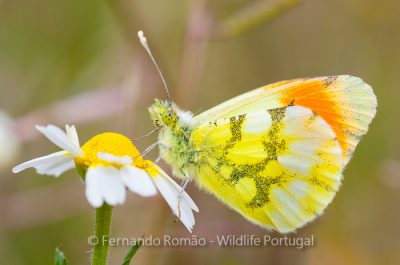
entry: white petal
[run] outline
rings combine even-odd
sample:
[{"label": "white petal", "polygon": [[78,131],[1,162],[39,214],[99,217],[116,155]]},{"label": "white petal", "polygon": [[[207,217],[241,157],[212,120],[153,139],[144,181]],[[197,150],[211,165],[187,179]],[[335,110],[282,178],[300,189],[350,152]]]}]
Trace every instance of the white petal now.
[{"label": "white petal", "polygon": [[111,163],[117,163],[123,165],[128,165],[133,163],[133,159],[129,156],[117,156],[109,153],[103,152],[98,152],[97,155],[101,160]]},{"label": "white petal", "polygon": [[157,192],[155,185],[146,171],[133,166],[126,166],[120,169],[121,178],[126,187],[131,191],[145,197],[155,195]]},{"label": "white petal", "polygon": [[69,170],[75,167],[75,163],[72,157],[71,156],[67,156],[65,157],[59,159],[61,160],[55,162],[44,165],[42,165],[35,167],[37,171],[37,173],[47,175],[51,175],[57,177],[59,176],[68,170]]},{"label": "white petal", "polygon": [[176,189],[168,180],[161,176],[156,176],[158,177],[153,178],[156,185],[160,192],[171,208],[174,214],[179,217],[182,223],[186,226],[189,231],[191,231],[194,224],[194,217],[191,210],[189,208],[189,212],[193,215],[187,214],[187,204],[181,194],[181,199],[179,199],[181,189]]},{"label": "white petal", "polygon": [[110,205],[114,206],[118,204],[122,204],[125,202],[126,194],[126,189],[121,179],[119,174],[119,170],[115,168],[109,167],[109,169],[114,169],[107,174],[102,176],[103,180],[102,179],[104,186],[104,200]]},{"label": "white petal", "polygon": [[120,177],[119,170],[116,168],[109,166],[96,166],[94,167],[89,167],[86,176],[86,195],[89,202],[93,207],[99,207],[105,202],[110,205],[114,206],[118,204],[122,204],[125,200],[126,194],[126,190]]},{"label": "white petal", "polygon": [[103,205],[103,201],[101,183],[99,180],[97,173],[96,168],[89,168],[86,175],[85,180],[86,186],[85,193],[88,201],[93,207],[98,208],[102,206]]},{"label": "white petal", "polygon": [[[170,184],[180,191],[182,190],[181,186],[176,183],[172,178],[168,176],[168,174],[159,167],[157,165],[153,165],[157,167],[157,169],[160,174],[160,176],[164,177],[166,180],[166,181],[170,182]],[[195,203],[191,198],[186,192],[183,192],[182,196],[189,205],[191,209],[192,209],[197,212],[199,212],[199,209]]]},{"label": "white petal", "polygon": [[66,125],[66,132],[67,136],[71,143],[73,143],[75,146],[80,147],[79,138],[75,127],[73,124],[72,126]]},{"label": "white petal", "polygon": [[195,224],[195,220],[193,212],[188,203],[180,201],[180,219],[190,232],[192,232],[193,227]]},{"label": "white petal", "polygon": [[190,231],[190,233],[195,223],[194,216],[192,210],[198,211],[198,208],[194,202],[182,188],[169,177],[165,172],[158,168],[161,175],[154,176],[152,177],[156,185],[160,192],[167,202],[176,216],[178,216],[181,221],[186,227]]},{"label": "white petal", "polygon": [[22,171],[28,168],[34,167],[35,168],[39,166],[48,165],[56,162],[65,157],[70,157],[66,151],[62,151],[54,153],[53,153],[49,155],[33,159],[23,163],[13,168],[12,173],[17,173]]},{"label": "white petal", "polygon": [[80,156],[84,154],[83,153],[79,146],[77,146],[69,140],[66,134],[59,128],[53,125],[49,125],[45,127],[43,126],[36,126],[36,129],[40,131],[42,133],[53,143],[63,149],[70,152],[71,153],[76,156]]}]

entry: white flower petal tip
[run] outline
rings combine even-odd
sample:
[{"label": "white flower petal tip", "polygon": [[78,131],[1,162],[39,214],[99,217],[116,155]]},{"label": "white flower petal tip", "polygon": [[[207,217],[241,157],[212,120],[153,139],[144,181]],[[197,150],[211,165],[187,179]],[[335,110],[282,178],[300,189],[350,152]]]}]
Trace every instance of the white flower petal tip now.
[{"label": "white flower petal tip", "polygon": [[51,124],[46,126],[41,126],[37,125],[35,126],[37,130],[43,134],[53,143],[64,150],[68,151],[69,152],[75,156],[82,156],[83,152],[77,144],[77,134],[75,137],[76,131],[76,130],[69,127],[67,130],[68,135],[63,131],[59,128]]},{"label": "white flower petal tip", "polygon": [[74,125],[66,125],[66,133],[69,140],[75,145],[79,147],[80,147],[79,137],[78,136],[77,131]]},{"label": "white flower petal tip", "polygon": [[125,202],[126,194],[126,190],[124,185],[120,177],[119,169],[109,166],[95,166],[88,169],[85,182],[86,182],[86,196],[89,202],[93,207],[97,208],[103,205],[104,202],[112,206],[115,206],[119,204],[123,204]]},{"label": "white flower petal tip", "polygon": [[156,195],[157,190],[151,178],[145,170],[132,166],[124,166],[120,168],[112,166],[98,165],[98,166],[90,166],[86,174],[86,197],[91,205],[96,208],[101,207],[104,202],[112,206],[124,203],[126,196],[126,188],[133,192],[145,197]]},{"label": "white flower petal tip", "polygon": [[148,174],[145,170],[132,166],[128,166],[121,168],[120,172],[122,180],[127,188],[131,191],[140,195],[141,196],[146,197],[153,196],[157,194],[157,190],[153,182]]},{"label": "white flower petal tip", "polygon": [[153,180],[157,187],[160,192],[174,213],[181,221],[190,232],[192,232],[193,227],[195,224],[195,220],[193,212],[194,211],[198,212],[199,210],[197,206],[187,193],[175,182],[162,170],[157,165],[157,168],[160,174],[159,175],[153,176]]},{"label": "white flower petal tip", "polygon": [[49,155],[30,160],[17,166],[12,169],[12,173],[17,173],[31,167],[36,169],[37,173],[47,175],[51,175],[57,177],[66,171],[75,167],[73,156],[82,156],[83,152],[79,146],[79,141],[76,130],[74,126],[66,126],[66,133],[59,128],[53,125],[42,126],[36,125],[36,129],[43,134],[53,143],[64,150]]},{"label": "white flower petal tip", "polygon": [[97,154],[98,158],[104,161],[111,163],[117,163],[123,165],[129,165],[133,163],[133,159],[129,156],[117,156],[109,153],[103,152],[98,152]]},{"label": "white flower petal tip", "polygon": [[23,163],[13,168],[12,171],[14,173],[18,173],[28,168],[35,168],[39,174],[51,175],[57,177],[68,170],[74,168],[75,166],[73,159],[70,154],[66,151],[62,151],[54,153],[49,155],[33,159]]},{"label": "white flower petal tip", "polygon": [[36,170],[38,174],[47,175],[52,175],[50,176],[58,177],[65,172],[75,167],[75,163],[73,159],[69,158],[62,158],[64,159],[60,159],[60,161],[47,165],[38,166],[37,165]]}]

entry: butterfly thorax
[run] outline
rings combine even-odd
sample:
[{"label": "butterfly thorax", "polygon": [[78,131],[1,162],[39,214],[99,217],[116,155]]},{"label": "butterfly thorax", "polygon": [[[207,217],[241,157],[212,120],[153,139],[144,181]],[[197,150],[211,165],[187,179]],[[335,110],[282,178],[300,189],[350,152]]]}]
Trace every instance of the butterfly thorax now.
[{"label": "butterfly thorax", "polygon": [[174,175],[183,179],[190,177],[194,163],[197,159],[197,154],[190,141],[190,137],[194,127],[192,116],[192,113],[182,110],[173,103],[166,101],[161,101],[156,99],[155,103],[149,108],[150,115],[156,127],[160,127],[159,140],[159,147],[161,156],[166,162],[172,166]]}]

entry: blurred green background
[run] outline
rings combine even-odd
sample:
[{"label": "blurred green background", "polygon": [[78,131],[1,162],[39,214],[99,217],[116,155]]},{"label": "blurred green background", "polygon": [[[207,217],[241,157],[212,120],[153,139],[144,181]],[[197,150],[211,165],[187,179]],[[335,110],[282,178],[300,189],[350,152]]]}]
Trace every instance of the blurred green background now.
[{"label": "blurred green background", "polygon": [[[317,241],[314,247],[302,250],[287,247],[241,248],[222,248],[215,246],[199,248],[142,248],[134,258],[136,264],[320,264],[400,264],[400,126],[398,114],[400,55],[400,4],[392,0],[319,0],[302,1],[271,20],[259,21],[242,33],[232,35],[220,30],[254,2],[241,0],[199,1],[112,0],[108,1],[51,0],[21,1],[1,0],[0,5],[0,110],[11,116],[13,135],[21,142],[19,152],[10,163],[2,164],[0,170],[0,263],[13,265],[28,264],[52,264],[54,249],[60,246],[72,264],[88,264],[90,247],[85,240],[92,231],[94,210],[89,206],[84,195],[84,187],[76,172],[69,172],[57,179],[36,174],[32,169],[14,176],[10,169],[18,163],[58,149],[34,131],[33,125],[52,123],[61,126],[67,123],[76,123],[82,143],[101,131],[118,131],[133,138],[143,135],[153,127],[146,110],[155,97],[164,98],[164,93],[154,68],[136,38],[137,29],[144,30],[170,86],[173,99],[179,105],[194,112],[201,111],[241,93],[268,83],[297,77],[342,74],[349,74],[361,77],[373,87],[378,99],[378,111],[369,132],[360,143],[351,162],[345,171],[343,186],[323,216],[297,232],[297,236],[314,235]],[[126,204],[115,208],[112,232],[113,237],[138,237],[142,235],[156,235],[191,236],[182,224],[176,223],[166,203],[158,196],[149,199],[130,194]],[[212,239],[215,235],[244,234],[263,235],[269,233],[251,224],[210,196],[190,185],[188,191],[200,207],[194,234]],[[129,248],[113,246],[109,264],[119,264]],[[154,135],[136,143],[141,151],[157,139]],[[148,157],[154,159],[158,154],[154,150]],[[268,5],[285,1],[265,1]]]}]

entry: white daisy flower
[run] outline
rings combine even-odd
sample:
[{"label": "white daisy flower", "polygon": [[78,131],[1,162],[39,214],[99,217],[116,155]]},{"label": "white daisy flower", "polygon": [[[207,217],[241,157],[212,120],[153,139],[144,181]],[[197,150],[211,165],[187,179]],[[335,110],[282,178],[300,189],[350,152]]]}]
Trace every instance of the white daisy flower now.
[{"label": "white daisy flower", "polygon": [[120,134],[110,132],[97,135],[80,147],[78,136],[75,127],[66,125],[66,133],[54,125],[49,125],[45,127],[39,126],[35,127],[52,142],[63,150],[55,153],[28,161],[17,166],[13,170],[14,174],[33,166],[39,174],[58,176],[66,171],[75,167],[85,180],[86,186],[85,194],[90,204],[96,208],[101,207],[104,202],[112,206],[124,203],[127,189],[144,197],[155,195],[158,189],[174,213],[191,232],[195,222],[193,211],[198,212],[198,208],[189,195],[160,168],[151,161],[144,160],[130,139]]}]

